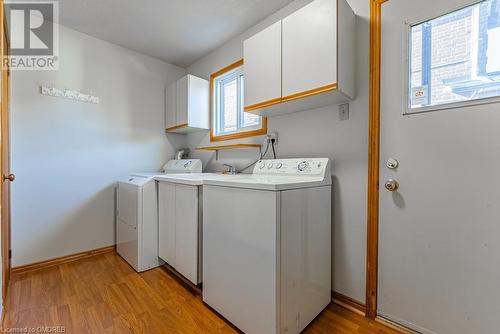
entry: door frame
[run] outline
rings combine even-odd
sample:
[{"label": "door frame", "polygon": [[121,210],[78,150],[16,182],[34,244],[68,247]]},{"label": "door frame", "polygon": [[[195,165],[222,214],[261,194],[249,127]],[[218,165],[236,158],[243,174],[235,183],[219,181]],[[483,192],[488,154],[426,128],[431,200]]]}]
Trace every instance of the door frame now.
[{"label": "door frame", "polygon": [[[5,305],[11,274],[11,228],[10,217],[7,220],[2,214],[0,217],[1,258],[2,268],[1,267],[2,283],[2,294],[3,314],[5,314]],[[1,91],[0,92],[0,135],[3,136],[4,132],[10,133],[9,124],[10,87],[10,69],[8,68],[5,70],[0,68]],[[9,55],[10,44],[5,16],[4,1],[0,0],[0,44],[2,62],[4,52]],[[5,163],[3,160],[4,153],[6,149],[10,160],[10,148],[5,146],[4,142],[0,141],[1,162],[0,171],[0,184],[6,182],[4,176],[10,174],[10,170],[4,170]],[[5,194],[1,193],[1,188],[0,193],[1,205],[3,205]],[[6,213],[10,216],[10,205],[7,211],[1,208],[1,213]],[[10,203],[10,198],[7,199]],[[8,195],[10,197],[10,191]],[[10,169],[10,161],[9,166]]]},{"label": "door frame", "polygon": [[382,4],[389,0],[370,0],[370,18],[369,25],[370,29],[369,68],[369,113],[368,156],[368,182],[367,205],[367,245],[366,268],[366,317],[373,319],[377,319],[378,276],[378,250],[379,228],[379,181],[380,177],[379,173],[380,153],[380,83],[381,61],[381,16]]}]

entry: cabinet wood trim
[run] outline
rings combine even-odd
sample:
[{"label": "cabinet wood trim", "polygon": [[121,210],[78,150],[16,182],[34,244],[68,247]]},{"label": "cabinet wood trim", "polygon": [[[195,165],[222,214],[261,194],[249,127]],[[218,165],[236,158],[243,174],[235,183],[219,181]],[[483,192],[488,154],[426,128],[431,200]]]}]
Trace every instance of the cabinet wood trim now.
[{"label": "cabinet wood trim", "polygon": [[166,129],[166,132],[171,132],[175,130],[188,127],[188,123],[184,123],[179,125],[171,127],[170,127]]},{"label": "cabinet wood trim", "polygon": [[250,111],[267,107],[274,105],[300,99],[310,96],[328,92],[332,91],[337,89],[337,83],[333,83],[327,85],[316,88],[311,89],[301,92],[279,98],[253,104],[245,107],[245,113]]},{"label": "cabinet wood trim", "polygon": [[304,98],[310,96],[319,94],[335,90],[337,89],[337,83],[333,83],[323,86],[319,87],[305,91],[282,97],[282,102],[286,102],[298,99]]},{"label": "cabinet wood trim", "polygon": [[245,131],[223,135],[215,136],[213,130],[213,112],[214,82],[217,77],[235,68],[242,66],[244,63],[244,59],[241,59],[221,69],[214,73],[210,77],[210,81],[209,85],[210,97],[209,104],[210,102],[210,141],[213,142],[229,140],[244,138],[254,136],[263,135],[267,134],[267,118],[262,115],[262,126],[260,129],[254,130]]},{"label": "cabinet wood trim", "polygon": [[266,101],[247,106],[244,107],[245,112],[249,112],[253,110],[264,108],[272,105],[289,102],[294,100],[303,98],[331,91],[336,90],[338,87],[337,83],[334,83],[301,92],[290,95],[280,98],[273,99]]},{"label": "cabinet wood trim", "polygon": [[253,110],[262,108],[277,104],[282,103],[282,98],[280,97],[281,98],[277,98],[262,102],[247,106],[244,107],[244,111],[247,112]]}]

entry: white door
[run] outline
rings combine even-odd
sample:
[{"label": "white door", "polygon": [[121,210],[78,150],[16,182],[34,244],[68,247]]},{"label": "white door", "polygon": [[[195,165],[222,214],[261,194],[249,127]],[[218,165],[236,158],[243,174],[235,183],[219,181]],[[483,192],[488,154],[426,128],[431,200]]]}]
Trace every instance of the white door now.
[{"label": "white door", "polygon": [[[406,49],[404,21],[415,22],[435,17],[472,2],[463,0],[418,1],[402,0],[390,0],[382,5],[381,106],[381,130],[379,264],[378,314],[426,333],[498,333],[500,266],[500,177],[498,172],[500,164],[500,104],[486,104],[403,116],[403,99],[406,82],[403,78],[406,68],[403,56]],[[434,29],[431,44],[442,38],[451,40],[461,33],[473,33],[474,23],[465,11],[454,23],[463,29],[443,37]],[[399,181],[399,189],[393,192],[387,191],[383,185],[389,178]],[[392,169],[386,168],[386,162],[390,157],[399,160],[399,167]],[[439,71],[447,63],[432,61],[432,71]],[[457,52],[460,45],[453,41],[444,50]],[[432,72],[434,86],[447,84],[438,78],[436,72]],[[473,50],[473,42],[468,41],[463,51]],[[464,28],[460,20],[467,20]],[[477,55],[470,55],[472,63]],[[433,57],[439,54],[433,49]]]}]

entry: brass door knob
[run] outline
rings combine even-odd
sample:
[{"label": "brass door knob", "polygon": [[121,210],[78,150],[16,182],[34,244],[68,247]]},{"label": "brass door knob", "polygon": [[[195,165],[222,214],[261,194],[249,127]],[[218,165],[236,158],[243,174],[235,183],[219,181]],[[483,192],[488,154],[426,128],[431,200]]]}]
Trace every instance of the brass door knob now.
[{"label": "brass door knob", "polygon": [[4,181],[8,180],[11,181],[11,182],[15,180],[15,176],[14,174],[10,174],[8,175],[4,175],[3,178]]},{"label": "brass door knob", "polygon": [[399,184],[396,180],[390,179],[389,180],[385,182],[385,187],[387,190],[392,192],[397,190],[399,188]]}]

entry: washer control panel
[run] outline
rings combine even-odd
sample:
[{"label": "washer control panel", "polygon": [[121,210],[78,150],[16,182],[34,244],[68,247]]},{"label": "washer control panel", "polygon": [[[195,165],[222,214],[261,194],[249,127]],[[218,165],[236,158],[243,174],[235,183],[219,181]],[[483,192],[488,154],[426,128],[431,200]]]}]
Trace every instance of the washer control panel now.
[{"label": "washer control panel", "polygon": [[320,176],[324,176],[329,173],[329,158],[306,158],[304,159],[283,159],[263,160],[259,160],[254,167],[253,174],[260,175],[288,175],[292,176],[295,175]]},{"label": "washer control panel", "polygon": [[183,159],[179,160],[171,160],[166,163],[163,167],[164,173],[201,173],[202,169],[202,164],[201,160],[197,159]]}]

